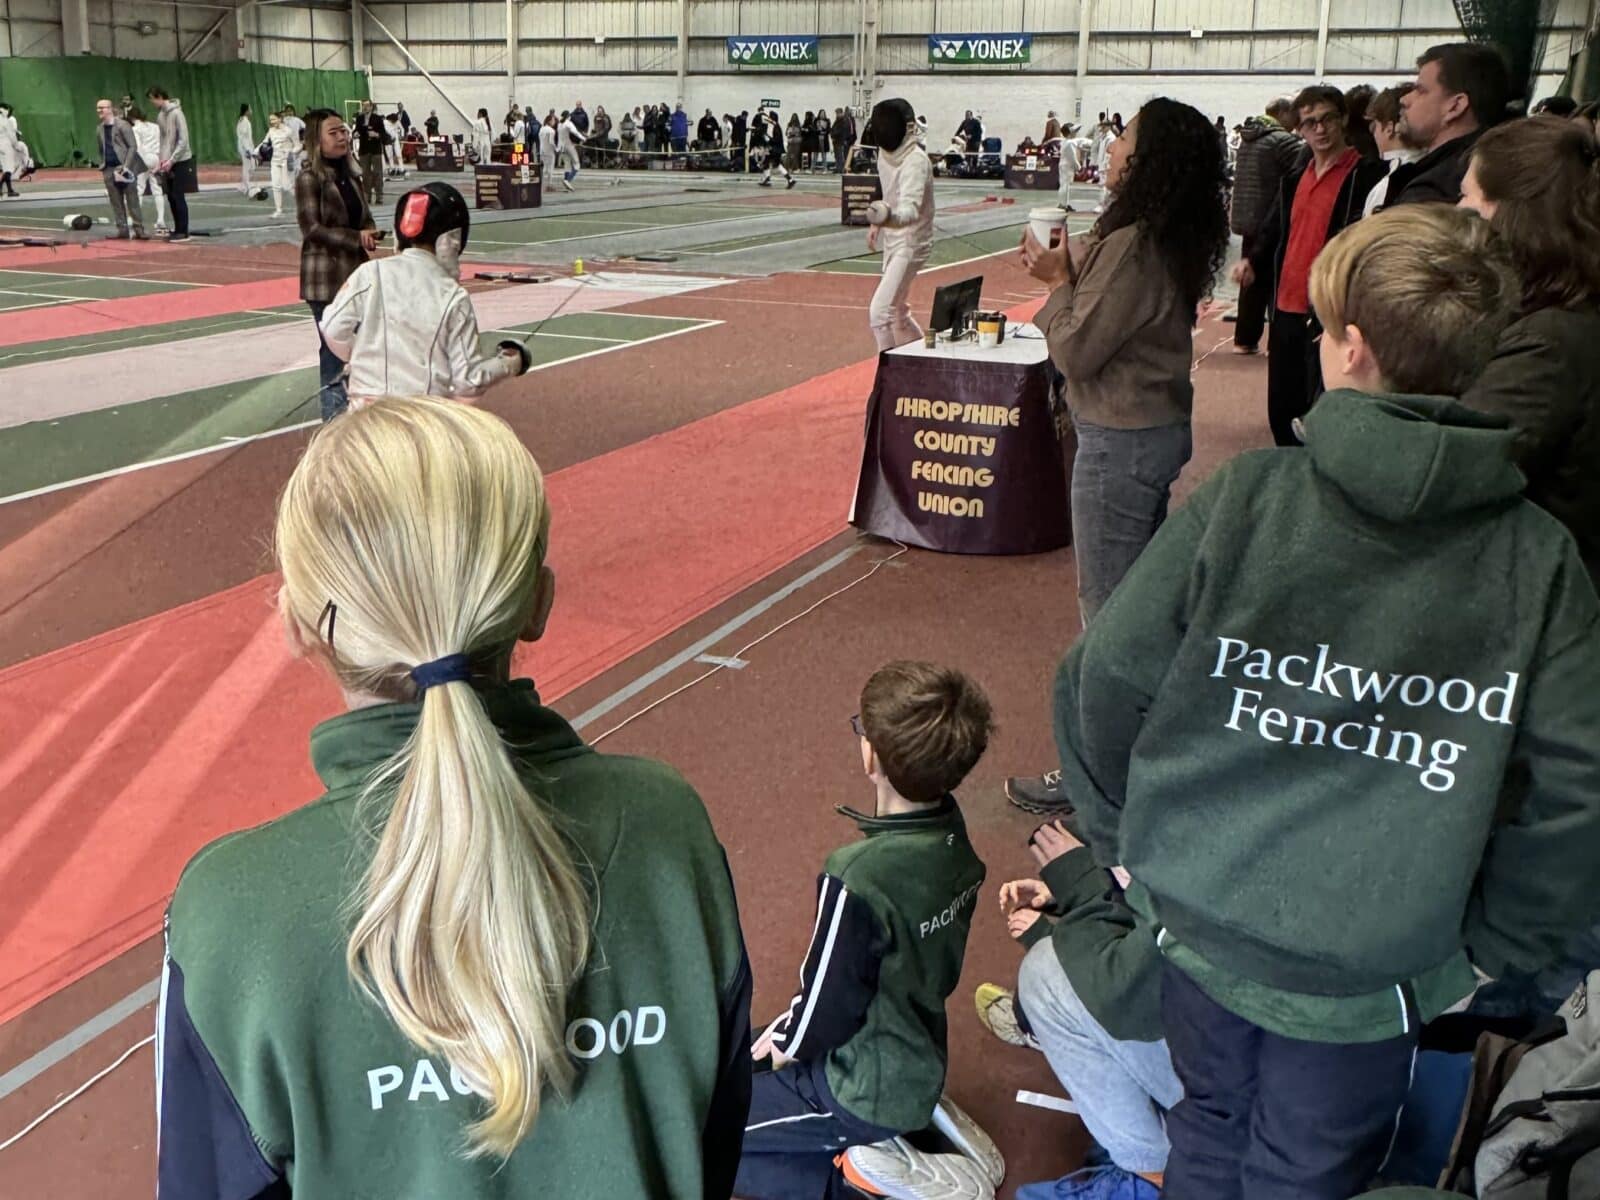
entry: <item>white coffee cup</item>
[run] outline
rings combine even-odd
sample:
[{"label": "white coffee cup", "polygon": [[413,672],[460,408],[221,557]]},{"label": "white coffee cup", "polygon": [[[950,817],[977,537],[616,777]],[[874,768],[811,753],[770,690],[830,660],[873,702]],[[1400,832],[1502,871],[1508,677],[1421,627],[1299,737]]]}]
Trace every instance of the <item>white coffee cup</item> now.
[{"label": "white coffee cup", "polygon": [[1044,248],[1051,248],[1055,230],[1065,231],[1067,211],[1059,206],[1046,206],[1032,209],[1029,214],[1029,228],[1035,240]]}]

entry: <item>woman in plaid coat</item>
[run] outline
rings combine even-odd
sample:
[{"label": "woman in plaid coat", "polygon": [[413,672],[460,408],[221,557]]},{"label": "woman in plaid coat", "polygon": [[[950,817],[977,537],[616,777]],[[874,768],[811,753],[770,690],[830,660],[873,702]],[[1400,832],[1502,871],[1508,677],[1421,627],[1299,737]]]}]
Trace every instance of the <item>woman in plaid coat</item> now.
[{"label": "woman in plaid coat", "polygon": [[[379,233],[361,192],[359,167],[350,158],[351,138],[349,127],[337,113],[325,109],[306,114],[306,165],[295,181],[296,208],[302,238],[299,291],[317,322],[344,282],[375,251]],[[326,422],[346,409],[347,398],[342,377],[344,363],[320,340],[321,417]]]}]

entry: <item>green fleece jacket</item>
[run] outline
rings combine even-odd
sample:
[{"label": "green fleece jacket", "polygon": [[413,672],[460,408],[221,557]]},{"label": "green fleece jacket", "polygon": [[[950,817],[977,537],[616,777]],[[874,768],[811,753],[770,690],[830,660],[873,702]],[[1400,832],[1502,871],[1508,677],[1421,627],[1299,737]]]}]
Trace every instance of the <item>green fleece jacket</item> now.
[{"label": "green fleece jacket", "polygon": [[1047,936],[1066,976],[1084,1006],[1108,1034],[1119,1041],[1160,1041],[1163,1036],[1160,1019],[1160,953],[1156,945],[1154,929],[1117,893],[1107,872],[1096,864],[1088,847],[1079,847],[1042,866],[1038,877],[1048,886],[1054,899],[1043,920],[1037,921],[1018,940],[1030,948]]},{"label": "green fleece jacket", "polygon": [[533,792],[555,814],[595,895],[589,967],[570,995],[565,1045],[580,1074],[571,1097],[545,1096],[536,1127],[507,1160],[466,1157],[464,1134],[484,1110],[471,1085],[444,1057],[409,1043],[380,1007],[356,990],[345,965],[348,908],[387,811],[383,794],[361,803],[371,774],[407,743],[418,722],[418,704],[360,709],[317,726],[311,755],[327,794],[277,820],[212,843],[188,865],[170,907],[158,1044],[159,1192],[162,1200],[253,1200],[261,1194],[344,1200],[455,1197],[727,1197],[732,1190],[750,1098],[749,977],[727,863],[698,796],[673,769],[648,760],[596,753],[523,682],[478,693]]},{"label": "green fleece jacket", "polygon": [[1595,917],[1594,864],[1600,860],[1600,605],[1569,534],[1525,499],[1504,424],[1447,399],[1334,391],[1306,417],[1307,448],[1246,453],[1226,465],[1162,528],[1061,667],[1055,690],[1056,732],[1068,789],[1099,862],[1124,864],[1136,882],[1128,898],[1153,920],[1163,952],[1223,1006],[1275,1033],[1324,1041],[1359,1042],[1393,1036],[1465,998],[1481,972],[1539,968]]}]

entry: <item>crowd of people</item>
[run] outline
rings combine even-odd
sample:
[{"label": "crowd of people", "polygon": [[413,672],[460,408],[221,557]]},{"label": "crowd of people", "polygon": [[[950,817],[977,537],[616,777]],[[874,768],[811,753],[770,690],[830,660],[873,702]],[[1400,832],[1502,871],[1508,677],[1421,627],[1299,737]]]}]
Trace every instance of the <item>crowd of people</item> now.
[{"label": "crowd of people", "polygon": [[[1089,1167],[1018,1192],[1035,1200],[1348,1200],[1384,1177],[1429,1023],[1487,1002],[1545,1016],[1593,968],[1600,811],[1600,152],[1592,112],[1511,116],[1505,63],[1491,47],[1446,43],[1422,54],[1413,83],[1355,94],[1315,84],[1228,131],[1190,105],[1164,97],[1103,119],[1086,146],[1105,198],[1086,238],[1022,239],[1017,261],[1051,293],[1037,317],[1077,436],[1070,497],[1082,633],[1059,666],[1052,697],[1059,770],[1006,782],[1013,803],[1046,817],[997,900],[1024,952],[1015,978],[978,989],[979,1018],[1004,1043],[1046,1057],[1095,1141]],[[323,800],[201,851],[171,901],[160,1029],[160,1185],[166,1197],[270,1192],[528,1194],[991,1197],[1005,1169],[991,1140],[948,1094],[947,1014],[986,877],[954,794],[985,753],[995,716],[978,682],[932,661],[893,662],[869,675],[851,724],[870,811],[843,810],[860,833],[822,863],[798,992],[779,1014],[752,1024],[750,971],[723,849],[691,786],[663,763],[596,753],[510,669],[515,645],[542,637],[555,597],[543,476],[508,426],[465,400],[528,368],[517,342],[486,356],[458,268],[471,217],[448,184],[407,190],[394,209],[399,255],[374,260],[389,147],[412,126],[367,104],[351,123],[330,109],[268,114],[273,189],[295,192],[302,294],[318,323],[324,420],[280,500],[275,539],[289,639],[335,677],[350,708],[312,735]],[[515,106],[501,127],[573,181],[587,155],[737,150],[771,178],[837,168],[858,137],[848,114],[687,116],[681,105],[590,117],[581,104],[532,120]],[[1234,349],[1266,356],[1266,419],[1276,446],[1230,460],[1169,520],[1170,491],[1192,454],[1194,326],[1226,263],[1230,233],[1243,238]],[[869,318],[880,349],[919,337],[906,297],[933,244],[933,171],[925,124],[904,100],[883,100],[863,128],[885,190],[867,215],[885,269]],[[153,86],[154,122],[128,100],[97,105],[102,167],[121,236],[141,237],[144,183],[183,239],[194,162],[180,103]],[[1082,169],[1086,141],[1051,114],[1042,140]],[[244,106],[235,132],[246,191],[261,147]],[[981,114],[957,129],[962,157],[984,147]],[[480,109],[474,149],[495,135]]]}]

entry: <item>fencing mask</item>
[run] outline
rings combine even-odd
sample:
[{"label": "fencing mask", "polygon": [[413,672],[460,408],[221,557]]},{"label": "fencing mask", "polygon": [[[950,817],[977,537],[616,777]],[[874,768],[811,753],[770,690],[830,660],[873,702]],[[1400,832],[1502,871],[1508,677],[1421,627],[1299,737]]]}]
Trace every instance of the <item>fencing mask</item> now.
[{"label": "fencing mask", "polygon": [[915,114],[911,105],[904,99],[895,98],[881,101],[875,105],[866,124],[861,140],[864,145],[873,146],[890,153],[897,151],[911,134],[911,130],[915,127]]},{"label": "fencing mask", "polygon": [[467,242],[470,226],[470,212],[460,192],[448,184],[436,182],[406,193],[398,202],[395,215],[395,226],[398,246],[403,249],[417,243],[432,243],[437,259],[453,276],[459,278],[460,266],[459,257]]}]

